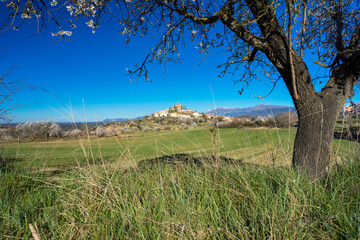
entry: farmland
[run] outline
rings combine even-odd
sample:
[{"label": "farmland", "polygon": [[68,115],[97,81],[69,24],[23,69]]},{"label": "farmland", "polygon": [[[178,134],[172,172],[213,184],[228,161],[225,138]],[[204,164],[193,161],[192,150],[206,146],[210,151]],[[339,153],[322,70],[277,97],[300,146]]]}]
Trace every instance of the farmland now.
[{"label": "farmland", "polygon": [[[22,167],[31,168],[57,167],[57,168],[77,166],[79,164],[86,164],[101,160],[113,163],[122,164],[129,161],[136,162],[146,159],[149,159],[171,154],[184,153],[190,154],[195,156],[212,154],[214,150],[214,145],[211,140],[210,132],[203,129],[198,130],[180,131],[172,131],[141,133],[121,137],[91,138],[84,137],[80,139],[46,141],[42,142],[30,142],[10,143],[3,145],[3,157],[20,161]],[[281,165],[289,165],[291,162],[292,146],[296,130],[276,129],[220,129],[217,133],[217,144],[221,156],[238,160],[264,165],[274,164]],[[333,151],[341,155],[349,156],[355,152],[357,144],[346,141],[335,140]]]}]

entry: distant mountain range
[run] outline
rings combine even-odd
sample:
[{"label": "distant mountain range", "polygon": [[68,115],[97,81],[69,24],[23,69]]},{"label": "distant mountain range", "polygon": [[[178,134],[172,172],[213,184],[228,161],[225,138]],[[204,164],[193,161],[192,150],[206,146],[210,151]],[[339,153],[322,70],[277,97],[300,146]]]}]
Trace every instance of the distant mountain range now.
[{"label": "distant mountain range", "polygon": [[208,112],[206,113],[215,115],[234,117],[239,117],[243,115],[249,115],[252,117],[260,116],[265,117],[270,115],[273,116],[277,115],[277,114],[291,111],[292,112],[296,112],[295,108],[286,106],[270,105],[261,104],[253,107],[243,108],[232,108],[220,107],[215,109]]},{"label": "distant mountain range", "polygon": [[118,118],[110,119],[106,119],[101,122],[105,123],[120,122],[128,121],[129,120],[142,119],[144,116],[140,117],[132,118]]},{"label": "distant mountain range", "polygon": [[131,119],[129,118],[116,118],[112,119],[106,119],[101,122],[105,123],[118,122],[120,122],[127,121]]}]

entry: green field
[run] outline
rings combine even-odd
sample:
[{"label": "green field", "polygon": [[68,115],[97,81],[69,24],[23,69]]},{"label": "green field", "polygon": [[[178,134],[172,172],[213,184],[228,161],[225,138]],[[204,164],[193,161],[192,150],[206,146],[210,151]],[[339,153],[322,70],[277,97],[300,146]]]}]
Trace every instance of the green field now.
[{"label": "green field", "polygon": [[[214,145],[211,140],[210,131],[203,130],[176,131],[172,131],[129,136],[122,137],[92,138],[38,142],[10,143],[3,145],[3,157],[17,161],[18,165],[23,167],[40,168],[67,168],[82,164],[97,163],[105,161],[106,163],[129,164],[143,160],[180,153],[190,154],[195,156],[212,154],[214,151]],[[265,165],[273,164],[282,165],[287,165],[291,163],[292,147],[296,130],[272,129],[220,129],[216,134],[217,142],[217,146],[219,150],[220,156],[242,161]],[[345,156],[349,156],[356,151],[359,145],[351,142],[335,140],[333,149],[335,153]]]},{"label": "green field", "polygon": [[261,129],[222,129],[217,132],[220,161],[216,162],[209,156],[215,152],[209,131],[203,130],[173,131],[109,138],[91,138],[38,142],[6,143],[2,150],[3,160],[8,161],[8,165],[0,165],[0,239],[28,239],[33,237],[28,224],[36,225],[41,239],[360,239],[360,179],[359,144],[347,141],[334,140],[333,150],[337,163],[325,181],[315,181],[304,174],[293,170],[290,166],[295,130]]}]

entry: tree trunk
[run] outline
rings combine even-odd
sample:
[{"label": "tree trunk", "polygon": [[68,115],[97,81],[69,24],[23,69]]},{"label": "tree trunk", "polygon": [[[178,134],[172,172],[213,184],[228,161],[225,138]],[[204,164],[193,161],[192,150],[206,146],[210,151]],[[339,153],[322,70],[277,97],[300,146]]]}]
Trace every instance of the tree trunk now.
[{"label": "tree trunk", "polygon": [[295,138],[293,156],[293,168],[299,168],[315,178],[323,178],[327,176],[330,166],[330,159],[335,126],[337,118],[346,99],[345,97],[340,98],[323,98],[318,95],[315,98],[303,104],[297,106],[298,116],[299,119],[297,133]]},{"label": "tree trunk", "polygon": [[[294,168],[298,168],[315,178],[322,178],[326,177],[329,171],[330,158],[335,124],[342,107],[350,96],[358,77],[350,71],[355,68],[353,64],[345,63],[334,68],[332,75],[327,83],[319,93],[315,91],[308,69],[305,63],[294,50],[285,45],[287,41],[281,41],[281,36],[274,35],[267,40],[272,50],[267,55],[277,69],[284,81],[294,102],[298,115],[299,121],[297,133],[295,139],[293,157],[292,163]],[[292,51],[295,76],[296,77],[295,86],[293,83],[287,51]],[[294,87],[297,91],[299,97],[296,97]]]}]

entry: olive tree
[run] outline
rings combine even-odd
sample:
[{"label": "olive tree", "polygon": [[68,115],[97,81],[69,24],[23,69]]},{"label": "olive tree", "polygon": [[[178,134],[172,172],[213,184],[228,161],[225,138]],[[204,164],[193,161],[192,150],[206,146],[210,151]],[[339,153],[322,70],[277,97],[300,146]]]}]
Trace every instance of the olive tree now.
[{"label": "olive tree", "polygon": [[[35,0],[3,0],[9,10],[9,18],[4,22],[3,29],[19,29],[24,21],[35,19],[41,29],[47,28],[49,22],[55,23],[59,28],[51,34],[64,39],[71,35],[70,27],[76,28],[77,19],[83,19],[93,32],[110,13],[112,18],[116,18],[122,26],[120,33],[126,36],[128,42],[134,36],[144,36],[155,31],[159,39],[150,52],[145,57],[143,62],[128,71],[133,78],[143,76],[149,81],[148,64],[154,62],[167,63],[180,60],[181,46],[189,40],[194,41],[201,54],[209,54],[212,48],[223,48],[228,54],[228,60],[220,64],[220,77],[230,72],[235,77],[235,81],[243,82],[245,87],[260,75],[273,83],[284,81],[295,105],[299,117],[298,128],[294,144],[293,167],[299,167],[315,177],[326,177],[329,167],[332,141],[336,118],[347,99],[352,96],[360,75],[360,25],[359,21],[360,5],[358,0],[224,0],[220,1],[202,0],[119,0],[113,2],[106,0],[54,0],[50,2]],[[316,59],[315,64],[323,69],[318,76],[311,76],[308,65],[313,63],[305,62],[305,54],[313,54]],[[69,17],[56,16],[56,10],[64,6],[69,13]],[[315,81],[322,87],[319,91],[314,88]]]}]

